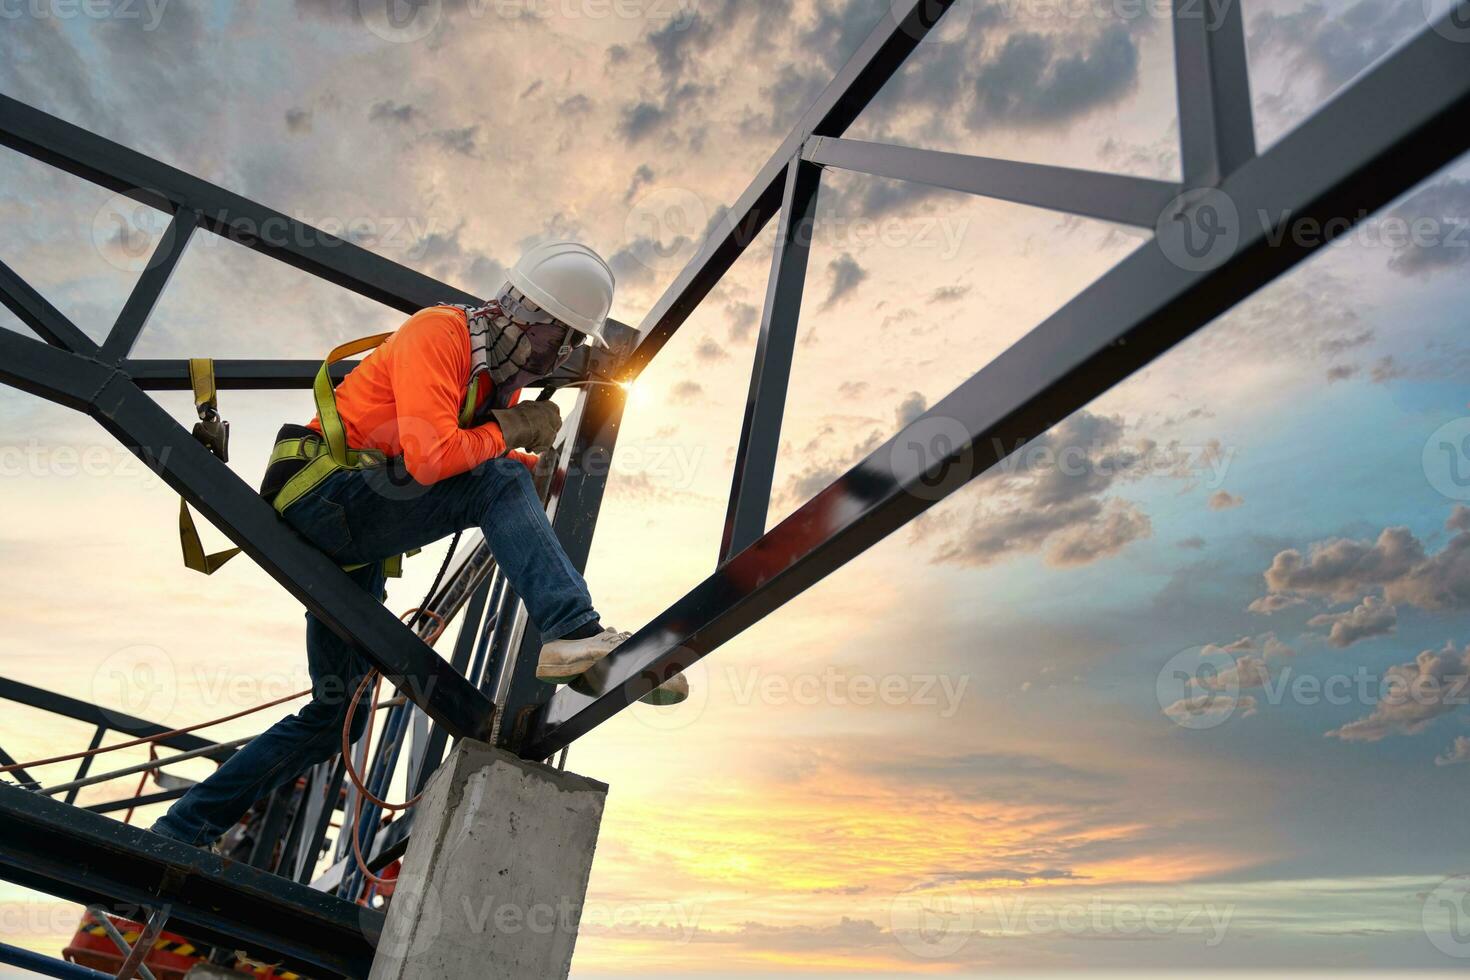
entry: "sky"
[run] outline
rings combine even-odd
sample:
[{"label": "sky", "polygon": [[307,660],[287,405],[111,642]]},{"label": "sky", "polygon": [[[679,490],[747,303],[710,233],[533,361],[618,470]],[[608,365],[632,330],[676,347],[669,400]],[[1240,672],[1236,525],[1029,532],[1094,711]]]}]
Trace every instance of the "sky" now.
[{"label": "sky", "polygon": [[[1089,971],[1464,970],[1470,865],[1463,820],[1470,783],[1470,418],[1470,161],[1458,161],[693,668],[694,696],[676,709],[634,706],[571,748],[569,767],[611,785],[572,975],[749,976],[1037,975]],[[608,256],[620,280],[613,315],[636,324],[882,12],[887,0],[541,0],[432,3],[396,26],[353,2],[0,3],[0,91],[472,292],[491,294],[522,247],[553,236],[581,238]],[[178,567],[170,492],[85,417],[12,391],[0,392],[5,675],[180,726],[304,688],[300,607],[245,558],[207,580]],[[1147,240],[1143,231],[859,175],[824,174],[770,518],[779,521]],[[847,134],[857,138],[1173,180],[1179,175],[1169,22],[1151,4],[961,0]],[[635,630],[714,568],[774,233],[768,228],[634,386],[586,576],[606,623]],[[135,352],[139,356],[318,357],[337,342],[395,327],[402,316],[206,234],[195,239]],[[0,152],[0,256],[96,339],[105,335],[162,225],[156,215],[6,149]],[[1386,1],[1246,3],[1243,7],[1258,144],[1265,150],[1426,23],[1420,4]],[[224,393],[236,473],[257,483],[277,425],[311,416],[307,393]],[[56,953],[74,927],[76,908],[0,884],[5,941]],[[7,704],[0,742],[17,759],[85,746],[87,730]],[[392,608],[411,606],[438,564],[431,549],[391,591]],[[131,795],[121,782],[86,791],[84,803]],[[223,739],[259,730],[245,718],[214,730]],[[189,399],[165,392],[158,401],[186,421]]]}]

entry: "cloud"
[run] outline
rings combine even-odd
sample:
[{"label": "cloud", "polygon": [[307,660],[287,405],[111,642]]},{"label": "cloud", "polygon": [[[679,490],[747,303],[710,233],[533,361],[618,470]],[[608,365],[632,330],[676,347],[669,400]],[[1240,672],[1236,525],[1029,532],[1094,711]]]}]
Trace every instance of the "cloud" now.
[{"label": "cloud", "polygon": [[1205,538],[1195,535],[1181,539],[1176,542],[1176,547],[1189,550],[1202,550],[1206,545]]},{"label": "cloud", "polygon": [[624,203],[631,203],[639,190],[653,182],[656,173],[646,164],[642,164],[634,171],[623,197]]},{"label": "cloud", "polygon": [[576,93],[561,100],[558,104],[558,108],[563,114],[572,115],[577,115],[589,112],[592,108],[592,100],[586,95],[582,93]]},{"label": "cloud", "polygon": [[[1312,544],[1306,556],[1294,548],[1277,553],[1264,575],[1269,593],[1288,597],[1318,597],[1340,602],[1357,602],[1362,596],[1381,590],[1388,603],[1408,605],[1427,610],[1470,609],[1470,508],[1457,504],[1445,526],[1456,533],[1439,553],[1427,554],[1423,543],[1405,527],[1385,528],[1373,542],[1341,538]],[[1256,607],[1259,600],[1251,606],[1252,611],[1275,611]]]},{"label": "cloud", "polygon": [[1020,883],[1027,883],[1035,881],[1064,881],[1087,880],[1090,876],[1079,874],[1070,869],[1056,868],[1037,868],[984,867],[944,873],[937,881],[975,881],[979,882],[1000,881]]},{"label": "cloud", "polygon": [[1439,652],[1424,650],[1411,662],[1394,666],[1386,670],[1383,695],[1370,715],[1329,732],[1327,736],[1355,742],[1376,742],[1391,735],[1413,735],[1421,732],[1435,719],[1457,709],[1470,697],[1470,647],[1457,652],[1452,644],[1447,644]]},{"label": "cloud", "polygon": [[800,953],[830,950],[835,951],[889,946],[894,943],[893,937],[882,927],[869,919],[851,919],[844,916],[838,923],[827,925],[772,925],[751,921],[743,922],[734,930],[699,929],[692,937],[697,942],[736,943],[759,949]]},{"label": "cloud", "polygon": [[638,143],[663,124],[666,118],[665,110],[651,102],[644,100],[630,105],[624,108],[617,130],[631,144]]},{"label": "cloud", "polygon": [[829,292],[822,306],[825,310],[852,293],[869,275],[850,253],[845,252],[837,258],[830,261],[828,265],[829,277]]},{"label": "cloud", "polygon": [[759,322],[760,314],[760,308],[749,302],[732,300],[726,304],[726,312],[729,319],[728,339],[733,342],[742,341],[749,335],[753,327]]},{"label": "cloud", "polygon": [[931,304],[956,302],[969,294],[972,288],[972,284],[939,287],[933,290],[927,302]]},{"label": "cloud", "polygon": [[1378,360],[1371,369],[1370,376],[1372,382],[1381,384],[1407,375],[1407,370],[1397,363],[1395,358],[1391,355],[1386,355]]},{"label": "cloud", "polygon": [[671,400],[677,403],[690,403],[700,400],[704,395],[704,387],[697,382],[690,380],[684,380],[674,386],[670,394]]},{"label": "cloud", "polygon": [[908,394],[900,404],[896,412],[897,427],[902,428],[910,424],[924,414],[927,409],[927,401],[921,393],[915,391]]},{"label": "cloud", "polygon": [[368,115],[369,120],[373,122],[400,125],[407,124],[421,117],[422,113],[413,104],[399,103],[390,100],[376,102],[371,108]]},{"label": "cloud", "polygon": [[1250,22],[1250,45],[1253,54],[1270,53],[1282,55],[1291,68],[1290,77],[1294,79],[1304,75],[1316,80],[1319,95],[1335,90],[1390,49],[1406,33],[1423,27],[1423,15],[1417,6],[1395,0],[1361,0],[1349,6],[1311,2],[1290,13],[1280,14],[1267,10],[1253,17]]},{"label": "cloud", "polygon": [[609,256],[608,261],[620,286],[652,284],[654,275],[648,261],[650,257],[675,254],[688,247],[689,239],[681,235],[666,245],[646,236],[639,236]]},{"label": "cloud", "polygon": [[1133,541],[1152,536],[1152,529],[1150,519],[1132,503],[1120,500],[1111,500],[1104,508],[1101,520],[1072,527],[1054,536],[1047,558],[1049,564],[1058,567],[1073,567],[1087,564],[1116,554]]},{"label": "cloud", "polygon": [[1247,608],[1250,612],[1267,615],[1295,606],[1305,604],[1305,600],[1299,597],[1276,594],[1269,594],[1252,601]]},{"label": "cloud", "polygon": [[1307,622],[1308,627],[1330,627],[1328,642],[1335,647],[1345,648],[1361,640],[1394,633],[1397,622],[1397,608],[1370,594],[1358,605],[1351,610],[1341,613],[1316,615]]},{"label": "cloud", "polygon": [[1196,683],[1208,691],[1241,691],[1264,687],[1270,680],[1269,668],[1262,657],[1251,654],[1246,654],[1237,658],[1232,666],[1219,671],[1212,676],[1201,676]]},{"label": "cloud", "polygon": [[1258,712],[1258,700],[1252,695],[1234,697],[1217,693],[1205,693],[1180,699],[1163,709],[1165,715],[1178,723],[1185,725],[1204,719],[1225,719],[1233,716],[1250,717]]},{"label": "cloud", "polygon": [[451,153],[473,158],[478,156],[480,126],[477,124],[459,128],[439,130],[428,134],[428,139],[434,144]]},{"label": "cloud", "polygon": [[1149,440],[1128,440],[1122,419],[1082,410],[1025,446],[973,483],[973,493],[984,498],[968,521],[953,514],[920,521],[914,532],[916,538],[939,537],[934,561],[979,567],[1022,553],[1042,552],[1048,564],[1058,567],[1075,567],[1117,554],[1129,544],[1152,535],[1149,517],[1132,503],[1107,495],[1121,483],[1160,473],[1171,474],[1180,467],[1175,451]]},{"label": "cloud", "polygon": [[1348,365],[1336,365],[1329,367],[1326,373],[1326,380],[1330,384],[1340,381],[1349,379],[1355,375],[1359,370],[1356,365]]},{"label": "cloud", "polygon": [[292,107],[286,110],[284,117],[285,124],[289,133],[296,134],[310,132],[312,128],[312,111],[305,109]]},{"label": "cloud", "polygon": [[1464,736],[1457,736],[1449,747],[1440,755],[1434,759],[1436,766],[1448,766],[1466,763],[1470,763],[1470,737]]},{"label": "cloud", "polygon": [[1241,506],[1244,502],[1244,498],[1240,496],[1231,494],[1224,490],[1218,490],[1208,498],[1208,507],[1213,510],[1222,510],[1231,509]]},{"label": "cloud", "polygon": [[1087,41],[1081,51],[1064,51],[1054,36],[1022,31],[1013,33],[982,65],[973,84],[975,100],[969,120],[972,127],[978,129],[997,124],[1032,125],[1065,121],[1118,98],[1138,83],[1139,54],[1134,40],[1125,25],[1114,24]]},{"label": "cloud", "polygon": [[708,363],[725,359],[727,355],[724,349],[717,342],[710,338],[704,338],[696,347],[694,353],[695,359]]}]

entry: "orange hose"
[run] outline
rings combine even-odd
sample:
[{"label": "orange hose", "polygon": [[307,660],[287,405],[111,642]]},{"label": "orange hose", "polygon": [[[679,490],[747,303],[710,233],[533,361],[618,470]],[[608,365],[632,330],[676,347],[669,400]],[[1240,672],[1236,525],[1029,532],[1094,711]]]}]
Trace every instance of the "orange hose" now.
[{"label": "orange hose", "polygon": [[[351,725],[359,702],[369,683],[373,684],[373,702],[377,703],[382,675],[375,668],[367,673],[352,696],[342,729],[342,755],[345,772],[358,791],[351,820],[343,823],[350,833],[354,859],[365,880],[378,887],[392,880],[380,877],[370,870],[362,853],[358,827],[364,799],[369,800],[383,811],[396,812],[409,809],[421,799],[422,792],[401,804],[390,803],[375,796],[367,788],[353,765],[350,738]],[[424,641],[432,646],[448,626],[444,616],[431,610],[413,608],[404,612],[399,618],[409,623],[414,615],[422,613],[437,621],[435,629]],[[364,755],[370,755],[372,727],[370,722],[364,733]],[[366,894],[358,903],[366,904]]]}]

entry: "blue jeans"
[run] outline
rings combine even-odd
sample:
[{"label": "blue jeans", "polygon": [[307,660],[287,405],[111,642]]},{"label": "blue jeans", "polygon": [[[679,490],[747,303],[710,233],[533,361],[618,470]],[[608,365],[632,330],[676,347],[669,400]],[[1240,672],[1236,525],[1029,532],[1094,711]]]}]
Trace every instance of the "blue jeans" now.
[{"label": "blue jeans", "polygon": [[[376,470],[335,473],[288,508],[284,518],[305,538],[341,565],[367,564],[347,574],[366,591],[385,599],[382,561],[468,528],[480,528],[497,562],[545,640],[555,639],[598,619],[584,581],[565,554],[550,525],[526,467],[513,459],[493,459],[472,471],[426,486]],[[371,667],[365,657],[308,612],[305,639],[314,695],[309,703],[248,743],[209,777],[190,789],[153,826],[153,832],[192,844],[210,843],[236,822],[254,802],[340,751],[342,730],[350,698]],[[357,741],[370,718],[370,706],[361,702],[354,716],[350,739]]]}]

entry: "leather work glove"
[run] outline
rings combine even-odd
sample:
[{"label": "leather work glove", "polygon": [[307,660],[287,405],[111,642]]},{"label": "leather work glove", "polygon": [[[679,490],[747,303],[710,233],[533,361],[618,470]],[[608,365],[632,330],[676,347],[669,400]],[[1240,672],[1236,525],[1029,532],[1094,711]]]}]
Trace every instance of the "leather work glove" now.
[{"label": "leather work glove", "polygon": [[550,449],[561,426],[560,410],[555,403],[548,400],[523,403],[503,409],[496,409],[490,413],[501,429],[507,448],[519,448],[538,453]]}]

